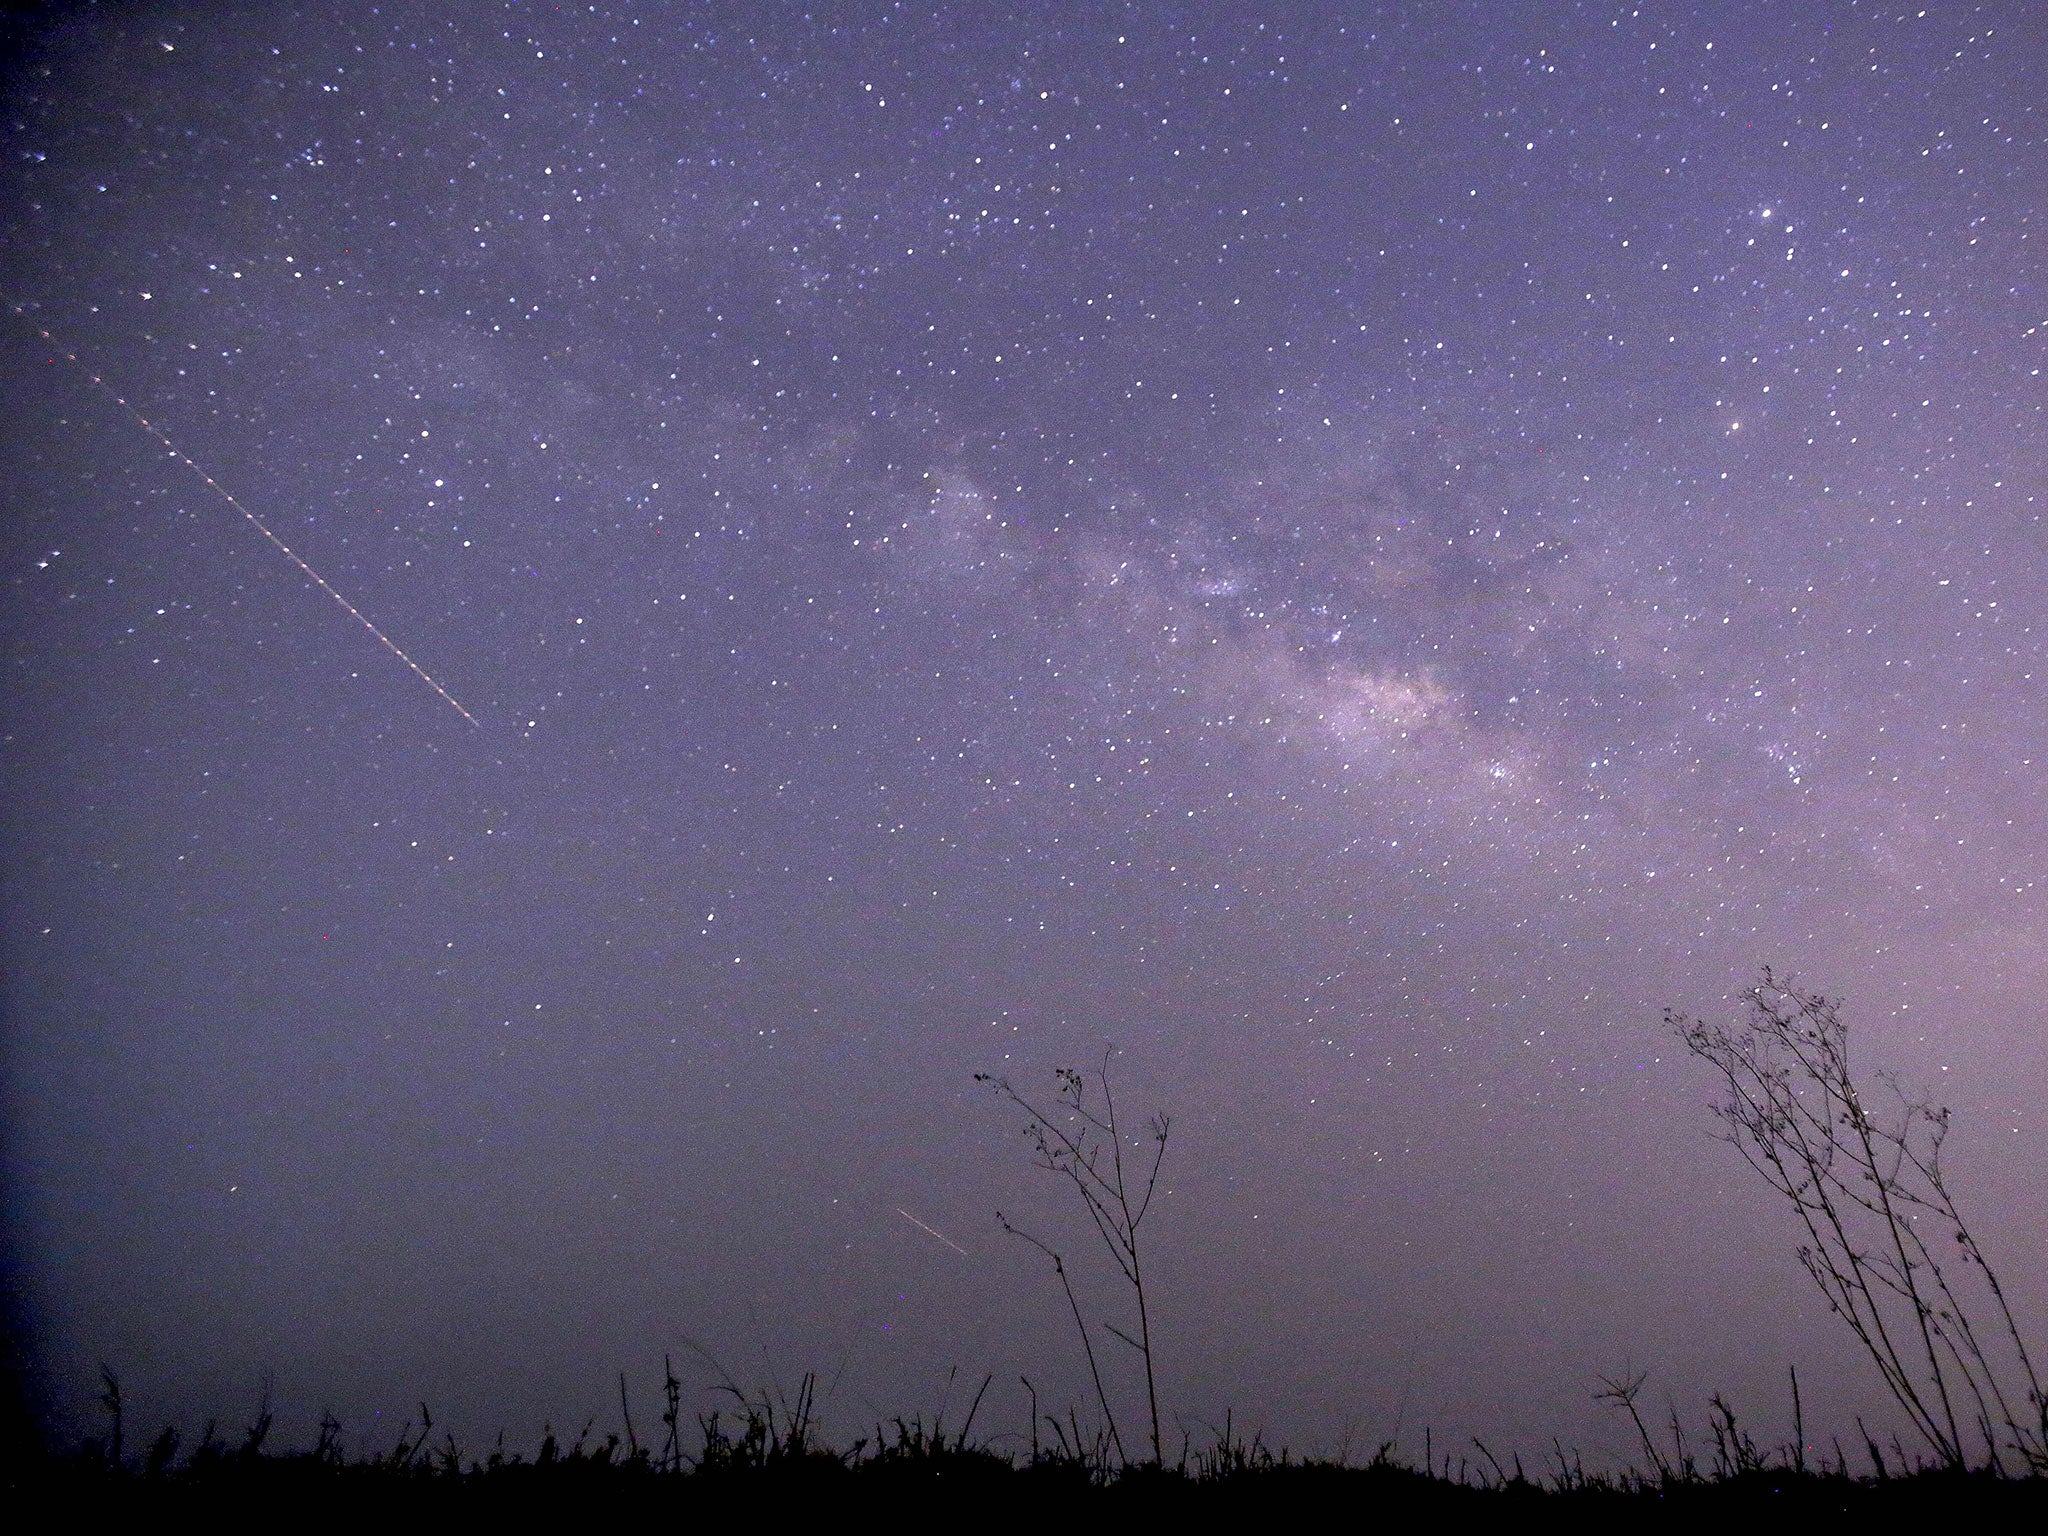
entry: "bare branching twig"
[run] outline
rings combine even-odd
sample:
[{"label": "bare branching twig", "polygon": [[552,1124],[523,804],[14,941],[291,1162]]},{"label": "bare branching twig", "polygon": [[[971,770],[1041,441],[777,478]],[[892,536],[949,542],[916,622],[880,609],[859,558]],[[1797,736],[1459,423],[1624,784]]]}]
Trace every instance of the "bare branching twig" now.
[{"label": "bare branching twig", "polygon": [[1894,1103],[1883,1116],[1869,1106],[1850,1069],[1847,1034],[1836,1000],[1803,990],[1768,969],[1743,995],[1744,1019],[1739,1025],[1711,1024],[1667,1010],[1666,1022],[1685,1046],[1721,1074],[1726,1095],[1714,1108],[1723,1136],[1793,1208],[1808,1235],[1797,1254],[1809,1275],[1873,1361],[1893,1398],[1942,1464],[1960,1470],[1980,1442],[1994,1469],[2009,1452],[2032,1472],[2048,1471],[2048,1399],[2002,1288],[1948,1189],[1941,1158],[1949,1124],[1949,1110],[1905,1091],[1894,1074],[1879,1073]]},{"label": "bare branching twig", "polygon": [[[1092,1224],[1135,1296],[1136,1333],[1106,1322],[1103,1327],[1141,1357],[1146,1385],[1152,1464],[1164,1464],[1149,1305],[1138,1234],[1156,1192],[1172,1121],[1160,1113],[1147,1122],[1144,1138],[1133,1137],[1121,1126],[1108,1071],[1113,1049],[1105,1052],[1096,1080],[1103,1104],[1099,1113],[1092,1107],[1085,1075],[1074,1069],[1057,1070],[1056,1112],[1048,1112],[1019,1092],[1008,1079],[981,1072],[975,1079],[990,1086],[1000,1099],[1026,1114],[1025,1135],[1032,1145],[1037,1166],[1066,1180],[1080,1196]],[[997,1213],[1004,1230],[1030,1243],[1050,1259],[1063,1287],[1081,1337],[1109,1437],[1121,1459],[1125,1456],[1087,1328],[1062,1256],[1044,1241],[1012,1224]],[[1142,1152],[1150,1141],[1150,1168],[1144,1168]],[[1127,1166],[1126,1150],[1137,1152],[1139,1161]]]},{"label": "bare branching twig", "polygon": [[1646,1456],[1660,1481],[1668,1482],[1672,1477],[1672,1467],[1665,1459],[1646,1425],[1636,1404],[1636,1399],[1648,1378],[1648,1371],[1632,1372],[1626,1371],[1618,1377],[1600,1377],[1601,1390],[1593,1394],[1595,1400],[1611,1403],[1623,1409],[1629,1416],[1637,1432]]}]

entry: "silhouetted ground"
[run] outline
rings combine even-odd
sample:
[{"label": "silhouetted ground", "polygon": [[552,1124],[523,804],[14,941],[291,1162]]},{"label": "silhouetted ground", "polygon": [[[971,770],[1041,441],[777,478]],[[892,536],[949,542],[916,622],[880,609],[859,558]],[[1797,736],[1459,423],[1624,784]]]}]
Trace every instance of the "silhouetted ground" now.
[{"label": "silhouetted ground", "polygon": [[1079,1518],[1206,1520],[1305,1519],[1351,1525],[1429,1516],[1498,1521],[1533,1519],[1699,1525],[1760,1518],[1775,1524],[1826,1518],[1997,1521],[1989,1530],[2048,1529],[2048,1479],[1924,1471],[1878,1479],[1782,1470],[1665,1480],[1577,1478],[1562,1483],[1433,1476],[1385,1458],[1363,1468],[1257,1457],[1178,1470],[1130,1469],[1113,1475],[1074,1457],[1020,1464],[980,1448],[930,1447],[849,1457],[813,1449],[788,1454],[772,1450],[755,1464],[662,1469],[647,1456],[578,1453],[460,1465],[398,1455],[349,1461],[331,1453],[269,1454],[209,1449],[153,1472],[109,1465],[101,1451],[26,1460],[12,1469],[10,1492],[86,1518],[276,1518],[301,1524],[364,1518],[737,1519],[918,1515],[999,1525]]}]

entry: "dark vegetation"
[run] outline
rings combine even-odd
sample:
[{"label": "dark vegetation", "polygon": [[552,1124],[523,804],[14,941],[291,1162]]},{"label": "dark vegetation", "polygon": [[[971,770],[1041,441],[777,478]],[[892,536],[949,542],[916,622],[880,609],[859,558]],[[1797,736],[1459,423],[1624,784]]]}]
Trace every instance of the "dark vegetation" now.
[{"label": "dark vegetation", "polygon": [[2048,1475],[2048,1398],[1995,1272],[1956,1205],[1941,1165],[1950,1112],[1906,1091],[1895,1074],[1879,1073],[1887,1104],[1873,1105],[1850,1071],[1848,1035],[1837,1001],[1802,989],[1768,969],[1743,996],[1744,1018],[1734,1027],[1666,1013],[1667,1023],[1692,1053],[1717,1069],[1726,1092],[1714,1109],[1724,1134],[1772,1190],[1791,1204],[1809,1239],[1797,1251],[1804,1269],[1876,1367],[1890,1395],[1939,1466],[1960,1471],[1979,1457],[1992,1470]]},{"label": "dark vegetation", "polygon": [[[1037,1167],[1066,1181],[1079,1196],[1094,1228],[1135,1297],[1136,1336],[1115,1324],[1102,1325],[1111,1336],[1135,1350],[1142,1360],[1148,1408],[1151,1462],[1161,1464],[1163,1453],[1152,1338],[1138,1232],[1153,1199],[1170,1134],[1170,1117],[1157,1113],[1145,1126],[1152,1147],[1150,1166],[1138,1183],[1143,1146],[1127,1136],[1120,1124],[1108,1069],[1113,1052],[1106,1051],[1096,1080],[1104,1109],[1096,1113],[1083,1074],[1070,1068],[1057,1071],[1057,1112],[1050,1115],[1016,1090],[1008,1079],[978,1073],[976,1080],[990,1085],[1001,1101],[1024,1112]],[[1128,1459],[1102,1379],[1089,1332],[1062,1254],[1040,1238],[1014,1225],[998,1211],[995,1217],[1004,1231],[1029,1243],[1051,1261],[1078,1329],[1110,1444],[1119,1460]],[[1126,1170],[1126,1151],[1133,1153],[1133,1168]]]},{"label": "dark vegetation", "polygon": [[[1000,1522],[1096,1512],[1209,1516],[1287,1513],[1340,1519],[1399,1518],[1405,1513],[1538,1514],[1624,1519],[1764,1511],[1795,1517],[1882,1512],[2011,1519],[2048,1512],[2048,1479],[1901,1462],[1897,1448],[1866,1447],[1877,1473],[1853,1476],[1841,1447],[1818,1459],[1796,1444],[1764,1450],[1717,1397],[1710,1443],[1696,1457],[1674,1420],[1668,1446],[1644,1432],[1650,1467],[1611,1475],[1585,1470],[1571,1451],[1555,1445],[1542,1468],[1498,1456],[1480,1441],[1411,1461],[1388,1443],[1362,1463],[1290,1456],[1225,1426],[1199,1448],[1187,1441],[1167,1463],[1119,1461],[1104,1434],[1085,1442],[1074,1418],[1027,1450],[1004,1450],[971,1434],[981,1393],[957,1431],[918,1418],[893,1420],[849,1447],[827,1447],[815,1434],[815,1378],[805,1377],[792,1398],[737,1397],[730,1409],[683,1418],[677,1379],[669,1372],[659,1433],[642,1440],[622,1399],[621,1427],[595,1439],[589,1426],[566,1445],[551,1429],[531,1456],[495,1445],[469,1450],[437,1431],[426,1408],[392,1446],[346,1452],[339,1424],[326,1419],[312,1449],[273,1451],[267,1407],[230,1443],[209,1427],[189,1454],[168,1429],[136,1455],[121,1444],[119,1385],[106,1378],[109,1433],[74,1452],[27,1459],[10,1470],[8,1489],[110,1513],[281,1514],[318,1521],[385,1512],[413,1517],[473,1512],[538,1517],[633,1513],[723,1516],[927,1511]],[[1640,1377],[1614,1384],[1632,1415]]]},{"label": "dark vegetation", "polygon": [[[437,1433],[427,1409],[394,1445],[348,1453],[331,1418],[310,1450],[271,1450],[267,1408],[230,1444],[209,1428],[189,1454],[167,1430],[137,1454],[125,1454],[118,1433],[118,1387],[108,1378],[111,1432],[76,1451],[20,1462],[6,1479],[10,1490],[109,1513],[280,1514],[319,1521],[386,1512],[412,1517],[467,1513],[569,1518],[619,1514],[741,1516],[922,1511],[999,1522],[1113,1513],[1203,1516],[1269,1514],[1360,1520],[1437,1512],[1511,1518],[1525,1512],[1595,1520],[1763,1512],[1792,1517],[1864,1513],[2014,1519],[2048,1512],[2048,1479],[1902,1463],[1897,1448],[1866,1447],[1876,1474],[1852,1475],[1841,1447],[1815,1458],[1797,1444],[1764,1450],[1717,1397],[1710,1443],[1696,1456],[1674,1422],[1669,1445],[1644,1433],[1650,1466],[1613,1475],[1587,1470],[1561,1445],[1537,1468],[1476,1442],[1413,1461],[1386,1444],[1362,1464],[1292,1456],[1225,1427],[1200,1448],[1187,1443],[1166,1464],[1119,1462],[1103,1436],[1084,1444],[1073,1420],[1026,1452],[974,1439],[972,1410],[957,1431],[918,1419],[896,1419],[850,1447],[827,1447],[814,1433],[814,1379],[806,1378],[790,1401],[753,1397],[685,1424],[672,1374],[659,1434],[643,1441],[630,1424],[594,1439],[589,1426],[566,1445],[551,1429],[531,1456],[496,1445],[470,1450]],[[1616,1384],[1632,1414],[1639,1377]]]},{"label": "dark vegetation", "polygon": [[1087,1313],[1061,1249],[997,1214],[1000,1225],[1049,1260],[1090,1370],[1096,1414],[1045,1412],[1030,1380],[1028,1432],[993,1434],[983,1413],[993,1378],[980,1382],[956,1430],[945,1415],[892,1419],[850,1445],[827,1445],[818,1430],[818,1378],[806,1374],[794,1393],[748,1391],[700,1349],[719,1377],[719,1409],[686,1411],[682,1383],[665,1359],[659,1416],[643,1436],[621,1374],[617,1426],[594,1438],[595,1419],[567,1443],[549,1427],[535,1452],[458,1445],[424,1406],[391,1446],[345,1450],[342,1425],[326,1417],[311,1449],[274,1450],[268,1400],[232,1443],[210,1425],[188,1452],[168,1427],[145,1447],[130,1446],[120,1381],[103,1368],[104,1435],[69,1451],[16,1443],[4,1484],[110,1510],[278,1513],[318,1519],[385,1510],[413,1516],[472,1511],[583,1516],[604,1512],[729,1514],[929,1511],[1005,1523],[1098,1511],[1201,1516],[1287,1512],[1343,1520],[1441,1511],[1511,1517],[1523,1511],[1583,1518],[1872,1515],[2013,1519],[2048,1514],[2048,1400],[1999,1280],[1956,1206],[1940,1162],[1949,1114],[1880,1073],[1887,1108],[1874,1108],[1852,1075],[1838,1004],[1764,971],[1732,1026],[1667,1013],[1667,1027],[1722,1079],[1721,1131],[1805,1227],[1797,1258],[1876,1370],[1913,1439],[1881,1441],[1858,1421],[1852,1449],[1809,1442],[1796,1372],[1790,1375],[1791,1440],[1760,1444],[1719,1393],[1710,1398],[1707,1436],[1689,1436],[1676,1411],[1654,1428],[1638,1407],[1646,1372],[1599,1378],[1593,1396],[1626,1418],[1642,1460],[1628,1471],[1587,1471],[1577,1452],[1555,1441],[1537,1466],[1479,1442],[1443,1449],[1426,1430],[1421,1459],[1387,1441],[1367,1459],[1296,1457],[1226,1424],[1169,1452],[1162,1436],[1147,1285],[1139,1238],[1169,1143],[1170,1120],[1157,1114],[1133,1137],[1120,1117],[1105,1056],[1095,1076],[1061,1070],[1051,1099],[1037,1102],[1000,1077],[978,1077],[1023,1123],[1035,1165],[1071,1187],[1130,1291],[1127,1322],[1098,1324],[1142,1364],[1147,1436],[1133,1456],[1100,1371]]}]

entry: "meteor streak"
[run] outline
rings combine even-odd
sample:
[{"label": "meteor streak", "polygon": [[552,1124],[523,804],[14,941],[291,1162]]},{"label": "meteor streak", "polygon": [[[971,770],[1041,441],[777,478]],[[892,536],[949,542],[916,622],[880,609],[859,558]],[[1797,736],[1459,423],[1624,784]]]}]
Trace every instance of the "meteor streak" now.
[{"label": "meteor streak", "polygon": [[469,724],[480,728],[481,723],[443,686],[241,502],[191,458],[162,431],[71,352],[18,303],[0,299],[43,338],[62,357],[204,482],[204,484],[251,524],[275,548],[354,619]]},{"label": "meteor streak", "polygon": [[915,1226],[962,1256],[969,1256],[968,1251],[927,1224],[900,1208],[893,1208],[901,1216]]}]

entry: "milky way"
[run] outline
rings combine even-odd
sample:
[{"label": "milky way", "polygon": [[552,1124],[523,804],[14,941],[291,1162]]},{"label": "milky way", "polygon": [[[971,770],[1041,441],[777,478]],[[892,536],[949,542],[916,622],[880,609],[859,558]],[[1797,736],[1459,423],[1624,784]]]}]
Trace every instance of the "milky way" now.
[{"label": "milky way", "polygon": [[[51,1422],[84,1426],[105,1359],[148,1419],[243,1413],[270,1379],[288,1433],[331,1408],[368,1444],[424,1397],[467,1434],[579,1421],[693,1339],[747,1379],[837,1372],[828,1429],[935,1406],[950,1366],[1008,1383],[983,1412],[1022,1432],[1023,1388],[1088,1401],[1084,1362],[1040,1260],[995,1226],[996,1207],[1088,1250],[975,1070],[1034,1084],[1115,1044],[1127,1101],[1177,1112],[1155,1238],[1163,1396],[1190,1427],[1234,1411],[1299,1448],[1435,1434],[1627,1455],[1591,1386],[1630,1363],[1690,1414],[1717,1388],[1769,1426],[1794,1363],[1828,1432],[1883,1406],[1705,1108],[1711,1089],[1659,1023],[1666,1004],[1712,1015],[1765,962],[1843,997],[1860,1052],[1954,1105],[1957,1182],[2035,1325],[2043,1314],[2044,612],[2041,220],[2048,13],[2031,4],[1726,3],[907,7],[342,5],[314,14],[147,5],[9,25],[4,212],[6,451],[7,1139],[13,1308]],[[464,702],[473,731],[50,349],[46,328]],[[1107,1266],[1080,1271],[1098,1313],[1118,1305]]]}]

